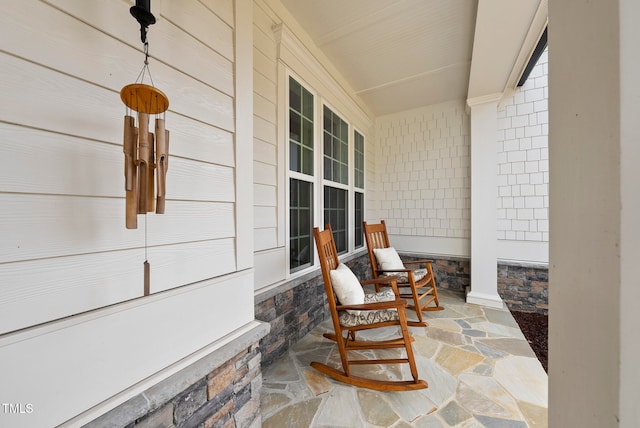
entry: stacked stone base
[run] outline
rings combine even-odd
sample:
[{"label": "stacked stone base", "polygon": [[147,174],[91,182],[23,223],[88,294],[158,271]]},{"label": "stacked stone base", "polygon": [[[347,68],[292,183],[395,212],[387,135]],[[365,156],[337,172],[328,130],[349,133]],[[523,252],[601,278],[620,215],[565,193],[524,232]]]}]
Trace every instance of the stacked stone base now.
[{"label": "stacked stone base", "polygon": [[518,263],[509,263],[503,262],[498,265],[498,293],[511,311],[532,312],[548,315],[548,266]]}]

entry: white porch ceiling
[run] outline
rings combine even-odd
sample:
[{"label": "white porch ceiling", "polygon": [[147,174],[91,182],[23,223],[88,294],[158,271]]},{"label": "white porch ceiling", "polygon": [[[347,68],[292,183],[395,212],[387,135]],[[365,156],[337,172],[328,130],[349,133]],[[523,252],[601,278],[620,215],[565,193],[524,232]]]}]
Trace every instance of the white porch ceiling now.
[{"label": "white porch ceiling", "polygon": [[[482,28],[475,28],[478,11],[478,0],[281,0],[282,3],[371,111],[375,116],[388,114],[455,99],[468,99],[472,60],[483,66],[475,71],[495,70],[494,52],[482,57],[474,54],[474,40],[482,40],[484,46],[498,35],[498,40],[510,40],[516,52],[503,52],[498,62],[501,75],[511,75],[525,40],[534,47],[537,40],[528,41],[526,36],[539,4],[547,0],[519,0],[515,2],[500,0],[484,0],[479,4],[483,11]],[[501,14],[500,6],[506,3],[522,4],[523,10],[518,16],[521,21],[515,22],[509,18],[514,11],[509,10]],[[502,24],[508,30],[501,33]],[[476,72],[480,82],[484,77]],[[510,9],[520,9],[511,5]]]}]

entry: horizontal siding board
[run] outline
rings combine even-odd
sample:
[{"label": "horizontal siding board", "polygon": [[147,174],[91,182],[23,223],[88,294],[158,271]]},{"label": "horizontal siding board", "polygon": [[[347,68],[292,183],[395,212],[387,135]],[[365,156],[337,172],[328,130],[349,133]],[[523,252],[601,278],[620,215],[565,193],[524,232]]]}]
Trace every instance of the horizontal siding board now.
[{"label": "horizontal siding board", "polygon": [[254,139],[253,154],[255,162],[257,161],[273,165],[277,165],[277,152],[276,147],[274,144],[260,140]]},{"label": "horizontal siding board", "polygon": [[267,36],[263,31],[254,27],[254,48],[263,54],[265,58],[270,59],[275,62],[277,53],[277,46],[275,41]]},{"label": "horizontal siding board", "polygon": [[200,0],[202,4],[203,4],[216,14],[219,17],[228,25],[232,27],[234,26],[234,0]]},{"label": "horizontal siding board", "polygon": [[233,202],[235,198],[234,185],[235,181],[233,168],[192,161],[179,158],[169,159],[169,169],[167,175],[167,195],[168,199],[179,199],[199,201],[216,201]]},{"label": "horizontal siding board", "polygon": [[278,282],[285,280],[286,268],[286,252],[284,247],[256,253],[254,257],[255,261],[255,291]]},{"label": "horizontal siding board", "polygon": [[254,115],[258,117],[271,123],[275,124],[277,119],[276,112],[276,104],[275,100],[265,98],[255,93],[254,94],[254,99],[253,103],[254,111]]},{"label": "horizontal siding board", "polygon": [[254,229],[254,233],[255,251],[260,251],[269,249],[277,247],[277,228],[264,228],[262,229]]},{"label": "horizontal siding board", "polygon": [[276,207],[270,207],[254,206],[254,210],[255,228],[273,228],[277,227],[277,214]]},{"label": "horizontal siding board", "polygon": [[124,196],[123,152],[121,146],[23,127],[0,123],[0,133],[2,140],[0,147],[0,189],[4,192],[73,195]]},{"label": "horizontal siding board", "polygon": [[234,60],[233,32],[233,26],[216,15],[211,12],[205,5],[195,0],[181,0],[178,2],[170,0],[163,3],[162,17],[171,21],[181,28],[188,32],[194,37],[232,61]]},{"label": "horizontal siding board", "polygon": [[277,202],[276,187],[274,186],[259,184],[254,184],[254,205],[261,206],[277,206]]},{"label": "horizontal siding board", "polygon": [[61,257],[41,261],[32,261],[0,264],[0,335],[5,333],[48,321],[91,310],[142,296],[144,248],[131,250]]},{"label": "horizontal siding board", "polygon": [[198,160],[204,162],[227,166],[235,166],[235,150],[233,138],[233,133],[198,121],[191,120],[184,116],[169,111],[166,114],[166,126],[170,133],[170,143],[169,148],[170,156],[176,155],[187,158]]},{"label": "horizontal siding board", "polygon": [[269,58],[262,52],[254,47],[254,53],[253,57],[254,61],[254,69],[261,74],[274,83],[277,79],[277,72],[276,63],[273,58]]},{"label": "horizontal siding board", "polygon": [[276,99],[276,84],[272,81],[268,79],[263,75],[259,73],[253,73],[254,81],[254,92],[259,95],[267,99],[274,100]]},{"label": "horizontal siding board", "polygon": [[210,240],[199,242],[152,247],[148,249],[149,261],[151,265],[151,292],[158,292],[173,288],[177,285],[184,285],[196,282],[206,278],[218,277],[236,271],[234,238],[217,240]]},{"label": "horizontal siding board", "polygon": [[254,133],[254,137],[268,142],[275,142],[276,136],[276,128],[275,124],[268,121],[259,117],[254,117],[253,127]]},{"label": "horizontal siding board", "polygon": [[259,162],[254,162],[254,183],[259,184],[263,184],[275,186],[277,185],[277,171],[276,166]]},{"label": "horizontal siding board", "polygon": [[[0,194],[0,206],[4,207],[0,213],[0,263],[56,257],[78,254],[101,252],[143,247],[145,242],[145,215],[138,215],[138,229],[125,229],[125,209],[124,198],[101,198],[34,195]],[[149,246],[162,245],[178,242],[198,241],[234,237],[235,231],[233,204],[202,203],[167,201],[165,215],[147,214],[147,242]]]}]

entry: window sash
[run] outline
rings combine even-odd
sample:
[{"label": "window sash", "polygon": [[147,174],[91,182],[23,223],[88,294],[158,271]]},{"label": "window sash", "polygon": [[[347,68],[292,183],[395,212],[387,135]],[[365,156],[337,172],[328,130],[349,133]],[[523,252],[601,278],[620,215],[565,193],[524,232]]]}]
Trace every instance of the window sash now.
[{"label": "window sash", "polygon": [[324,156],[324,178],[331,181],[342,184],[348,184],[348,175],[349,171],[348,156],[348,151],[349,147],[348,140],[348,124],[330,109],[326,106],[323,107],[323,138],[324,148],[323,152]]},{"label": "window sash", "polygon": [[290,270],[295,271],[312,265],[313,243],[312,231],[313,223],[313,184],[312,182],[290,178],[289,185],[290,189],[289,225],[289,236]]},{"label": "window sash", "polygon": [[290,76],[289,83],[289,170],[313,176],[314,172],[314,96],[300,84]]},{"label": "window sash", "polygon": [[324,223],[331,225],[338,254],[346,253],[348,250],[348,205],[347,201],[348,193],[347,189],[342,189],[330,186],[324,186]]},{"label": "window sash", "polygon": [[357,188],[364,189],[365,185],[364,178],[364,171],[365,167],[364,160],[364,136],[358,132],[354,130],[354,186]]},{"label": "window sash", "polygon": [[360,192],[354,192],[354,245],[355,249],[363,247],[364,243],[363,234],[362,223],[364,219],[364,193]]}]

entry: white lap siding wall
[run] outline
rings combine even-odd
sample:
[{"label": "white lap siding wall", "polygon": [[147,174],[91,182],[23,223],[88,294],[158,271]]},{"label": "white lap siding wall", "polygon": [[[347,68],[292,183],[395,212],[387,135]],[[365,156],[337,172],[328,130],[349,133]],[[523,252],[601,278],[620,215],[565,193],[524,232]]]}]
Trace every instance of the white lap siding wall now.
[{"label": "white lap siding wall", "polygon": [[[238,238],[238,231],[252,226],[243,223],[236,188],[252,174],[238,174],[236,152],[252,143],[238,140],[234,129],[244,113],[234,111],[237,21],[253,17],[234,16],[234,1],[152,2],[158,22],[149,29],[150,65],[153,83],[167,94],[171,103],[165,119],[171,135],[166,214],[140,216],[137,230],[125,230],[122,132],[124,109],[118,90],[135,80],[144,62],[138,24],[129,12],[130,3],[114,0],[97,3],[77,0],[7,2],[0,17],[0,90],[3,98],[0,109],[0,365],[4,372],[0,393],[3,402],[32,404],[33,413],[11,419],[7,426],[54,426],[99,406],[91,418],[135,394],[135,385],[253,322],[253,271],[236,267],[253,263],[238,259],[248,241]],[[143,297],[143,263],[147,258],[151,265],[151,296]]]}]

